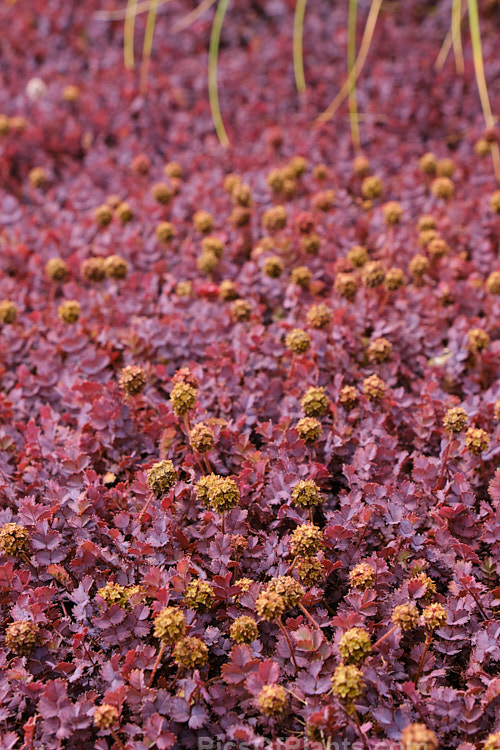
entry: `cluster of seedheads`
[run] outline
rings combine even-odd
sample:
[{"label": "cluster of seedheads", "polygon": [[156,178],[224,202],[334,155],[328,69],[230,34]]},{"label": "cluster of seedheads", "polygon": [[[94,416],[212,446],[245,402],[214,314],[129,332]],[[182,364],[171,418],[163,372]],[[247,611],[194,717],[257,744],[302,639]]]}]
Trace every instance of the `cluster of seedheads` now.
[{"label": "cluster of seedheads", "polygon": [[[264,633],[285,639],[295,675],[302,671],[289,618],[295,613],[338,658],[331,679],[330,692],[369,748],[357,708],[369,683],[369,660],[381,657],[395,640],[410,637],[422,646],[418,665],[411,676],[416,691],[423,678],[426,656],[449,618],[432,579],[421,571],[414,576],[425,589],[425,596],[393,606],[390,626],[382,634],[373,626],[359,625],[335,632],[311,608],[325,597],[307,598],[310,590],[324,590],[336,552],[321,528],[323,509],[329,499],[326,480],[317,479],[312,469],[289,487],[288,503],[293,509],[295,526],[287,529],[288,556],[282,573],[264,578],[235,577],[231,616],[218,622],[234,646],[252,646]],[[290,203],[304,192],[304,179],[310,165],[298,155],[282,167],[270,170],[266,181],[275,204],[260,212],[250,186],[237,174],[228,175],[223,184],[232,205],[226,223],[250,243],[244,259],[253,262],[268,285],[285,278],[296,294],[306,293],[315,298],[301,317],[283,327],[281,362],[285,364],[288,383],[299,378],[302,364],[314,358],[315,337],[334,328],[334,311],[315,286],[315,275],[307,263],[323,251],[322,218],[337,206],[336,192],[324,184],[329,178],[329,168],[319,163],[312,171],[317,188],[305,209],[295,213]],[[171,379],[168,403],[174,417],[177,442],[193,458],[191,478],[161,441],[156,462],[146,464],[148,496],[137,515],[141,526],[147,526],[167,495],[174,507],[179,483],[187,486],[200,517],[211,513],[223,538],[230,537],[231,560],[237,572],[248,543],[242,533],[231,533],[231,510],[248,505],[244,483],[238,476],[217,474],[218,432],[200,405],[200,383],[189,367],[181,367]],[[329,293],[348,309],[360,297],[374,301],[380,312],[408,285],[418,290],[425,286],[452,254],[452,248],[438,230],[438,220],[428,213],[420,217],[415,228],[417,249],[405,269],[398,266],[393,244],[398,227],[405,221],[405,211],[399,202],[385,199],[387,187],[363,156],[353,162],[359,210],[369,217],[379,212],[388,243],[378,254],[364,245],[354,243],[337,265]],[[389,334],[370,337],[363,345],[358,364],[376,371],[359,375],[355,383],[343,383],[334,399],[326,386],[300,384],[300,416],[291,423],[311,462],[324,437],[336,433],[338,409],[347,416],[359,407],[382,413],[391,395],[391,381],[384,379],[384,365],[390,365],[397,353]],[[148,688],[154,689],[161,675],[175,667],[175,679],[210,667],[210,648],[200,635],[201,615],[217,611],[222,605],[213,582],[198,571],[165,607],[153,606],[152,633],[157,650],[153,667],[145,671]],[[230,251],[227,241],[216,233],[216,217],[201,208],[192,213],[190,231],[197,242],[196,272],[204,278],[217,279],[215,300],[227,304],[232,325],[244,328],[260,321],[263,306],[259,300],[241,298],[236,279],[224,278],[224,259]],[[446,409],[442,423],[440,463],[434,493],[445,491],[452,459],[461,452],[475,460],[484,474],[484,457],[493,439],[459,404]],[[168,253],[182,233],[169,211],[183,185],[183,170],[177,162],[166,164],[164,181],[148,185],[149,197],[162,209],[163,217],[154,228],[154,239]],[[85,288],[107,283],[112,293],[129,275],[131,263],[118,254],[94,255],[82,261],[77,275]],[[426,153],[419,164],[429,196],[438,201],[451,201],[455,195],[454,162]],[[24,619],[4,624],[5,645],[11,654],[28,659],[47,640],[43,629],[34,620]],[[116,379],[125,405],[140,408],[145,390],[154,387],[148,365],[133,363],[121,367]],[[142,583],[126,586],[111,580],[96,590],[96,601],[101,609],[116,607],[130,613],[136,604],[148,599]],[[93,211],[94,231],[130,224],[140,218],[132,205],[118,196],[111,196]],[[32,568],[30,530],[10,521],[0,528],[0,551]],[[254,705],[268,719],[279,721],[290,708],[290,692],[277,682],[262,686]],[[487,318],[467,331],[464,345],[467,368],[480,370],[491,345]],[[51,302],[65,294],[65,288],[76,274],[64,259],[52,256],[43,269]],[[401,731],[403,750],[438,750],[437,736],[423,723],[411,723]],[[121,706],[105,703],[95,708],[94,723],[99,730],[110,733],[119,747],[125,748],[120,736]],[[351,593],[376,589],[376,569],[366,560],[353,565],[347,576]],[[63,298],[56,310],[61,323],[75,326],[82,318],[82,302]],[[12,300],[0,301],[0,323],[13,326],[19,318],[19,309]],[[500,297],[500,271],[493,271],[478,285],[487,296]],[[142,153],[130,165],[138,179],[148,180],[152,162]],[[43,191],[52,179],[40,166],[29,173],[29,185]],[[191,280],[178,280],[173,294],[180,298],[196,296]],[[500,734],[488,736],[482,750],[499,750]],[[500,190],[490,197],[488,211],[500,215]],[[259,221],[262,237],[252,248],[250,227]],[[50,566],[54,579],[65,584],[64,567]],[[451,304],[451,291],[442,289],[442,306]],[[496,421],[500,421],[500,399],[492,408]],[[74,101],[77,93],[67,90],[65,100]],[[0,130],[11,126],[0,119]],[[221,418],[218,427],[228,426]]]}]

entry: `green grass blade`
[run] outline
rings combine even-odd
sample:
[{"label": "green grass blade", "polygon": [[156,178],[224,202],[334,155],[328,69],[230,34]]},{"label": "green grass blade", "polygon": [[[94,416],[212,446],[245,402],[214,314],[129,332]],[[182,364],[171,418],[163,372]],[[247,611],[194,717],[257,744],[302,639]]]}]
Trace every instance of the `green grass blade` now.
[{"label": "green grass blade", "polygon": [[158,8],[158,0],[151,0],[147,18],[146,26],[143,49],[143,55],[141,69],[141,75],[140,90],[143,94],[147,91],[150,61]]},{"label": "green grass blade", "polygon": [[306,88],[304,69],[303,52],[303,37],[305,12],[307,0],[296,0],[294,19],[293,40],[293,53],[294,71],[296,86],[299,93],[303,93]]},{"label": "green grass blade", "polygon": [[[477,0],[468,0],[469,18],[469,23],[472,45],[474,66],[477,85],[484,117],[487,127],[493,127],[495,124],[495,119],[492,112],[485,75],[479,19]],[[500,183],[500,151],[497,142],[490,145],[496,181]]]},{"label": "green grass blade", "polygon": [[443,67],[452,46],[452,34],[451,30],[449,30],[444,40],[437,58],[434,66],[437,71],[440,71]]},{"label": "green grass blade", "polygon": [[[356,39],[357,17],[357,10],[358,0],[349,0],[348,25],[348,40],[347,53],[348,75],[351,78],[356,61]],[[356,87],[356,82],[355,80],[350,88],[348,97],[352,143],[357,152],[360,148],[360,137]]]},{"label": "green grass blade", "polygon": [[[103,11],[96,11],[93,15],[94,19],[102,21],[110,21],[125,20],[127,17],[132,16],[136,17],[148,11],[150,6],[150,0],[142,0],[136,4],[135,10],[131,11],[128,6],[124,9],[119,9]],[[159,0],[157,4],[158,8],[170,1],[168,0]]]},{"label": "green grass blade", "polygon": [[463,55],[461,33],[462,11],[462,0],[453,0],[452,8],[451,29],[453,47],[455,59],[456,70],[459,75],[463,75],[464,71],[464,60]]},{"label": "green grass blade", "polygon": [[203,0],[195,9],[185,16],[173,26],[172,31],[176,33],[188,27],[197,20],[209,9],[214,5],[217,0]]},{"label": "green grass blade", "polygon": [[487,127],[494,126],[494,120],[489,99],[484,69],[484,65],[479,20],[477,0],[468,0],[469,16],[469,24],[472,44],[474,65],[476,78],[481,104]]},{"label": "green grass blade", "polygon": [[213,122],[218,137],[221,144],[226,148],[229,144],[229,139],[226,132],[222,118],[220,107],[218,92],[218,59],[220,43],[220,36],[225,15],[229,4],[229,0],[219,0],[212,27],[210,40],[208,70],[208,79],[209,99]]},{"label": "green grass blade", "polygon": [[135,22],[137,10],[138,0],[128,0],[124,25],[124,64],[127,69],[134,69],[134,40]]},{"label": "green grass blade", "polygon": [[[457,16],[453,17],[453,12],[457,12],[455,6],[452,7],[452,22],[444,40],[434,66],[436,70],[440,71],[443,67],[450,51],[454,44],[453,35],[459,33],[460,35],[460,49],[462,49],[461,40],[461,24],[467,13],[467,3],[461,0],[460,7],[460,23],[457,31],[457,27],[458,21]],[[463,53],[458,53],[460,56],[463,64]],[[455,54],[455,59],[457,59],[457,51]],[[453,0],[454,5],[457,0]]]},{"label": "green grass blade", "polygon": [[356,62],[351,73],[337,95],[326,110],[316,118],[316,123],[328,122],[334,115],[345,99],[356,82],[364,66],[369,51],[380,9],[382,4],[382,0],[372,0]]}]

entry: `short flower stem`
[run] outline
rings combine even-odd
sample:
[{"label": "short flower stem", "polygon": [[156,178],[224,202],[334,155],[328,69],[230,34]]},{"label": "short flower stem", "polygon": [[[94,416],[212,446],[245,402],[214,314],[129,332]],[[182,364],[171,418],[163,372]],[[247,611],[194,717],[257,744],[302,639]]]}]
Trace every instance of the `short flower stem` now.
[{"label": "short flower stem", "polygon": [[379,311],[378,309],[379,314],[381,314],[385,308],[389,299],[390,293],[390,291],[386,291],[380,295],[379,296]]},{"label": "short flower stem", "polygon": [[277,622],[280,629],[286,640],[291,654],[291,658],[294,665],[298,672],[299,668],[295,658],[293,647],[292,643],[288,634],[285,627],[280,619],[278,619]]},{"label": "short flower stem", "polygon": [[358,540],[356,544],[356,549],[359,549],[368,529],[369,524],[371,519],[371,516],[365,524],[358,538]]},{"label": "short flower stem", "polygon": [[444,487],[446,467],[449,456],[452,443],[453,439],[453,433],[450,433],[447,444],[444,450],[443,455],[441,469],[436,486],[436,490],[440,490]]},{"label": "short flower stem", "polygon": [[186,430],[186,433],[189,440],[189,436],[190,430],[191,430],[189,417],[188,413],[185,413],[183,419]]},{"label": "short flower stem", "polygon": [[52,629],[55,635],[59,638],[59,642],[57,646],[59,649],[59,647],[65,640],[63,635],[58,631],[57,631],[53,622],[50,622],[50,626]]},{"label": "short flower stem", "polygon": [[478,599],[476,594],[471,591],[468,587],[466,587],[466,591],[471,595],[475,602],[478,608],[478,610],[483,620],[487,620],[488,618],[481,605]]},{"label": "short flower stem", "polygon": [[116,731],[110,728],[110,732],[113,737],[113,738],[118,745],[121,749],[122,750],[126,750],[125,746],[120,739]]},{"label": "short flower stem", "polygon": [[165,645],[166,644],[162,643],[155,663],[153,669],[150,679],[148,683],[148,687],[149,689],[152,685],[154,678],[156,672],[158,668],[164,652],[165,650]]},{"label": "short flower stem", "polygon": [[91,653],[86,644],[84,640],[82,642],[82,646],[89,659],[94,667],[94,669],[97,665],[93,658]]},{"label": "short flower stem", "polygon": [[481,353],[480,357],[479,372],[479,380],[482,386],[483,390],[487,390],[488,386],[488,382],[487,373],[485,365],[485,361],[483,356]]},{"label": "short flower stem", "polygon": [[160,441],[160,445],[159,456],[161,460],[165,459],[167,454],[167,447],[166,445],[167,439],[166,437],[168,428],[164,428],[166,429],[162,432],[162,435]]},{"label": "short flower stem", "polygon": [[486,484],[487,486],[488,482],[486,470],[486,467],[483,456],[481,454],[480,459],[480,474],[481,480],[485,486]]},{"label": "short flower stem", "polygon": [[313,509],[311,506],[309,509],[309,520],[312,525],[314,523],[313,518]]},{"label": "short flower stem", "polygon": [[54,281],[51,285],[48,296],[47,303],[47,308],[46,308],[48,311],[54,302],[56,294],[57,285]]},{"label": "short flower stem", "polygon": [[153,498],[153,494],[150,495],[150,496],[143,507],[138,517],[138,521],[140,522],[143,516],[147,510]]},{"label": "short flower stem", "polygon": [[392,267],[394,259],[395,243],[395,231],[394,226],[389,226],[387,230],[386,257],[387,255],[387,267]]},{"label": "short flower stem", "polygon": [[212,469],[207,453],[203,454],[203,458],[206,470],[208,474],[211,474],[212,473]]},{"label": "short flower stem", "polygon": [[57,596],[63,612],[65,618],[69,617],[63,600],[58,590],[57,592]]},{"label": "short flower stem", "polygon": [[203,463],[201,458],[201,454],[196,453],[194,454],[196,462],[199,468],[202,475],[206,474],[205,473],[205,467]]},{"label": "short flower stem", "polygon": [[[220,675],[215,675],[215,676],[205,681],[204,684],[205,687],[219,680],[220,680]],[[199,694],[198,692],[197,690],[197,694]]]},{"label": "short flower stem", "polygon": [[222,534],[225,534],[225,511],[222,511],[221,516],[221,528]]},{"label": "short flower stem", "polygon": [[382,642],[398,629],[399,625],[394,625],[393,627],[377,640],[373,646],[373,649],[377,648]]},{"label": "short flower stem", "polygon": [[313,626],[316,630],[317,629],[321,634],[322,632],[318,624],[302,603],[298,603],[300,604],[298,605],[300,609],[309,621]]},{"label": "short flower stem", "polygon": [[416,688],[422,672],[424,663],[425,657],[432,641],[433,634],[431,632],[427,634],[422,655],[420,661],[414,683]]},{"label": "short flower stem", "polygon": [[36,573],[36,568],[33,566],[26,553],[21,553],[21,557],[25,563],[26,563],[29,568],[35,570]]},{"label": "short flower stem", "polygon": [[292,357],[291,365],[289,375],[290,380],[293,377],[296,363],[297,357],[298,356],[294,353]]},{"label": "short flower stem", "polygon": [[300,556],[296,555],[293,560],[287,572],[287,575],[289,575],[292,573],[299,558],[299,557]]},{"label": "short flower stem", "polygon": [[353,711],[352,715],[360,736],[362,740],[364,747],[369,750],[369,746],[366,735],[362,729],[361,725],[357,711],[353,705]]}]

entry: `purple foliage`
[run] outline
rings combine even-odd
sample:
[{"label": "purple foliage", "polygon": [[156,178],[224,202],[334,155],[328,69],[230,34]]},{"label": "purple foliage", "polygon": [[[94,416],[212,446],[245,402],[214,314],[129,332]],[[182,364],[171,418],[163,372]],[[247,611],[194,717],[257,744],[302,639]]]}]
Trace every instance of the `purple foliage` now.
[{"label": "purple foliage", "polygon": [[[236,146],[225,153],[214,141],[204,89],[204,44],[211,22],[204,17],[181,39],[167,32],[192,6],[173,0],[160,11],[148,98],[137,97],[136,81],[122,70],[122,24],[94,18],[100,3],[39,2],[40,20],[22,3],[0,11],[8,27],[2,41],[0,103],[9,123],[0,137],[0,298],[15,305],[15,320],[0,306],[0,750],[125,747],[129,750],[194,748],[200,739],[263,746],[325,748],[336,742],[362,742],[368,750],[399,742],[406,726],[424,722],[444,748],[477,749],[500,724],[500,263],[500,193],[496,211],[491,163],[473,150],[483,128],[467,44],[465,77],[457,78],[450,58],[437,80],[430,71],[449,19],[444,1],[428,16],[415,1],[405,27],[394,10],[383,15],[370,57],[372,69],[358,95],[367,115],[362,131],[371,173],[383,178],[384,196],[369,200],[353,165],[346,120],[311,130],[307,123],[329,102],[332,54],[339,70],[344,12],[325,1],[312,11],[305,40],[310,99],[299,113],[290,77],[272,66],[287,58],[293,3],[236,3],[224,31],[232,56],[222,52],[221,69],[230,72],[222,92]],[[204,641],[209,660],[188,668],[154,629],[166,606],[183,613],[187,635]],[[257,601],[268,585],[288,574],[305,589],[278,619],[262,616]],[[452,156],[454,195],[443,201],[418,159],[432,149],[438,158],[437,174]],[[332,691],[332,677],[345,660],[363,671],[364,689],[351,701]],[[196,484],[210,472],[233,481],[222,486],[239,497],[202,500]],[[311,555],[294,552],[297,528],[312,522],[322,540]],[[162,491],[152,491],[150,470],[159,461],[172,461],[177,480]],[[481,20],[486,64],[495,64],[495,8]],[[360,658],[345,655],[343,636],[366,630],[372,648]],[[195,224],[198,209],[209,211],[215,225],[208,235],[224,245],[219,259]],[[171,392],[179,381],[195,389],[195,403],[183,414]],[[231,627],[242,615],[256,620],[258,637],[238,641]],[[299,481],[315,482],[319,502],[301,504],[292,493]],[[392,616],[400,605],[411,605],[419,620],[406,630]],[[13,639],[10,625],[21,620],[34,628],[36,640]],[[466,411],[467,426],[454,432],[445,424],[455,406]],[[212,442],[205,452],[188,431],[202,421]],[[273,229],[265,213],[282,204],[287,226]],[[23,93],[35,74],[48,86],[37,100]],[[307,406],[303,396],[312,388],[323,388],[324,408]],[[64,279],[51,277],[46,263],[57,257],[67,263]],[[208,605],[188,597],[199,581],[211,588]],[[163,244],[155,232],[162,221],[174,224],[175,237]],[[262,696],[279,696],[284,687],[287,705],[271,712]],[[159,182],[168,186],[169,201],[156,201],[150,189]],[[117,255],[128,264],[123,277],[112,271],[108,257]],[[61,311],[63,302],[78,302],[79,314],[72,322]],[[8,523],[30,540],[9,547]],[[293,330],[307,331],[309,346],[294,348]],[[103,278],[90,277],[90,258],[104,262]],[[398,201],[402,219],[391,224],[386,204]],[[250,188],[251,197],[227,184],[230,173]],[[130,205],[134,216],[125,221],[113,197]],[[285,187],[272,191],[270,170],[277,170]],[[426,619],[435,608],[446,616],[431,627]],[[360,261],[359,245],[383,272]],[[419,219],[430,216],[436,229],[419,229]],[[109,224],[95,215],[98,206],[109,208]],[[175,55],[177,68],[167,75],[163,62]],[[116,718],[98,718],[102,706],[116,710]],[[402,272],[399,289],[390,282],[394,267]],[[183,176],[173,174],[172,161],[181,162]],[[303,175],[293,157],[307,159]]]}]

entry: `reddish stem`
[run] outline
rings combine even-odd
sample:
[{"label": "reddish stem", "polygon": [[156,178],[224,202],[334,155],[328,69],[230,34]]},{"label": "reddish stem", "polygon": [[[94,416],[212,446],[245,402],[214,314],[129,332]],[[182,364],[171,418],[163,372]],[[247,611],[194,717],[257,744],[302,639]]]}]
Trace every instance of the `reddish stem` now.
[{"label": "reddish stem", "polygon": [[210,461],[207,454],[203,454],[203,459],[207,473],[210,474],[212,473],[212,468],[210,464]]},{"label": "reddish stem", "polygon": [[162,643],[155,663],[153,669],[150,679],[148,683],[148,688],[150,688],[153,682],[155,674],[157,670],[163,655],[165,649],[165,645],[166,644]]},{"label": "reddish stem", "polygon": [[36,573],[36,569],[31,562],[26,553],[23,553],[22,552],[21,557],[24,561],[29,567],[31,569]]},{"label": "reddish stem", "polygon": [[153,498],[153,495],[151,494],[141,511],[138,517],[138,521],[140,522],[143,516],[147,510]]},{"label": "reddish stem", "polygon": [[424,645],[424,649],[420,661],[414,683],[416,688],[422,672],[425,658],[429,648],[432,641],[432,633],[429,633],[426,638],[425,644]]},{"label": "reddish stem", "polygon": [[387,230],[386,249],[387,266],[388,268],[392,266],[394,261],[395,241],[395,230],[394,226],[389,226]]},{"label": "reddish stem", "polygon": [[318,624],[302,603],[299,603],[299,607],[304,614],[315,629],[317,629],[322,635],[322,632]]},{"label": "reddish stem", "polygon": [[65,618],[66,617],[67,619],[68,615],[64,604],[64,602],[58,590],[57,593],[58,599],[62,609]]},{"label": "reddish stem", "polygon": [[121,749],[122,750],[126,750],[125,745],[123,744],[116,731],[112,729],[110,729],[111,734],[113,738],[118,745]]},{"label": "reddish stem", "polygon": [[398,629],[399,625],[394,625],[393,627],[377,640],[373,646],[373,649],[377,648],[382,642]]},{"label": "reddish stem", "polygon": [[441,469],[436,486],[435,490],[440,490],[443,488],[445,481],[445,477],[446,467],[449,456],[454,434],[450,433],[447,444],[443,453],[442,464]]},{"label": "reddish stem", "polygon": [[166,440],[166,435],[168,427],[167,429],[166,427],[162,434],[162,436],[160,440],[160,445],[159,456],[161,460],[165,459],[167,454],[166,445],[165,446]]},{"label": "reddish stem", "polygon": [[356,549],[359,549],[364,538],[366,534],[371,518],[371,515],[370,517],[363,528],[361,533],[356,544]]},{"label": "reddish stem", "polygon": [[201,454],[199,454],[195,452],[194,455],[197,464],[199,468],[201,474],[204,475],[205,473],[205,467],[203,463],[201,458]]},{"label": "reddish stem", "polygon": [[486,471],[486,467],[483,456],[481,454],[480,459],[480,475],[483,485],[487,485],[488,484],[488,480]]},{"label": "reddish stem", "polygon": [[477,606],[481,616],[483,620],[487,620],[488,618],[481,605],[479,600],[478,599],[476,594],[471,591],[468,587],[466,587],[466,591],[471,595],[475,602]]},{"label": "reddish stem", "polygon": [[53,303],[55,299],[56,294],[57,284],[52,282],[48,297],[47,308],[49,308]]},{"label": "reddish stem", "polygon": [[293,647],[290,639],[285,627],[280,619],[278,619],[277,622],[280,629],[286,640],[289,647],[290,652],[292,661],[297,671],[299,671],[299,668],[295,658]]},{"label": "reddish stem", "polygon": [[87,646],[87,645],[83,639],[82,642],[82,646],[89,659],[94,667],[94,669],[97,665],[92,656],[90,651]]},{"label": "reddish stem", "polygon": [[352,715],[360,736],[363,742],[363,744],[366,750],[369,750],[369,746],[367,738],[363,730],[362,729],[358,714],[355,708],[354,709]]},{"label": "reddish stem", "polygon": [[386,306],[389,299],[390,293],[390,291],[386,290],[383,294],[379,296],[379,316],[383,312]]}]

